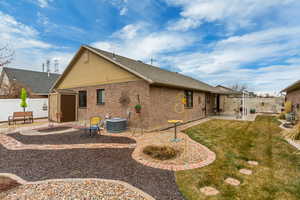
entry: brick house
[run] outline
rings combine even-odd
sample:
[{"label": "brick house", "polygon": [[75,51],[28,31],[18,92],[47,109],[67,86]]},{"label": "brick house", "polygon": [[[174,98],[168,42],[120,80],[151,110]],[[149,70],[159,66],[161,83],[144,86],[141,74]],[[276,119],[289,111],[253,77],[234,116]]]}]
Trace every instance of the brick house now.
[{"label": "brick house", "polygon": [[[81,46],[61,76],[52,87],[52,92],[49,97],[49,120],[53,121],[62,122],[80,120],[86,120],[93,116],[100,116],[103,118],[108,115],[112,117],[119,117],[128,118],[130,112],[129,126],[141,126],[147,130],[159,129],[170,126],[166,121],[170,119],[180,119],[186,122],[203,118],[210,114],[221,105],[219,96],[225,93],[212,86],[179,73],[167,71],[142,62],[121,56],[105,51],[88,46]],[[142,107],[141,113],[136,113],[134,108],[139,103]]]},{"label": "brick house", "polygon": [[286,92],[286,96],[285,101],[290,101],[292,104],[292,111],[297,113],[300,118],[300,80],[292,84],[280,92]]}]

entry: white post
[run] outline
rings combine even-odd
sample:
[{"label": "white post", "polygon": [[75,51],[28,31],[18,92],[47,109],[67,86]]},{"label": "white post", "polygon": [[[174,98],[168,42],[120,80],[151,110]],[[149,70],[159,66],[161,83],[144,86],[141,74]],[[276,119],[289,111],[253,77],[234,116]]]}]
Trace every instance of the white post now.
[{"label": "white post", "polygon": [[242,119],[245,120],[245,93],[243,90],[242,104]]}]

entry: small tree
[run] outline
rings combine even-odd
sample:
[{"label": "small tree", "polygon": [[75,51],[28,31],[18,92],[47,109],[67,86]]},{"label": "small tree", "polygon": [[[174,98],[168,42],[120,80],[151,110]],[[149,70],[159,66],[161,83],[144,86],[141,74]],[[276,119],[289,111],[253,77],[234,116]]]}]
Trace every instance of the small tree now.
[{"label": "small tree", "polygon": [[285,113],[289,113],[292,112],[292,102],[290,101],[286,101],[284,106],[285,108]]},{"label": "small tree", "polygon": [[21,93],[21,102],[20,106],[22,107],[24,112],[25,112],[25,110],[27,106],[27,101],[26,103],[27,97],[27,93],[25,89],[26,88],[22,88]]}]

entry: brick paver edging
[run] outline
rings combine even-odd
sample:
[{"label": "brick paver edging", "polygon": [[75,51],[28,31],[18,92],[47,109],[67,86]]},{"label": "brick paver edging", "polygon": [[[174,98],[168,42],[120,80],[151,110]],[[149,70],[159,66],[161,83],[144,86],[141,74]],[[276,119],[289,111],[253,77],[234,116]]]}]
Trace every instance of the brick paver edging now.
[{"label": "brick paver edging", "polygon": [[[189,137],[187,137],[189,141],[189,142],[195,150],[201,153],[204,151],[205,152],[207,156],[205,160],[202,160],[198,162],[189,164],[190,163],[180,165],[172,164],[164,164],[150,161],[145,159],[141,156],[139,155],[139,151],[137,147],[134,152],[132,154],[132,158],[136,160],[138,162],[142,164],[150,167],[168,170],[175,171],[194,169],[204,167],[214,162],[216,158],[216,154],[205,146],[197,142],[196,142]],[[180,131],[182,131],[193,126],[209,121],[211,119],[202,119],[202,120],[194,122],[190,124],[185,124],[184,126],[180,127]],[[137,141],[138,142],[138,146],[139,146],[139,142]]]},{"label": "brick paver edging", "polygon": [[155,200],[153,197],[141,190],[133,186],[128,183],[123,181],[107,179],[91,178],[77,178],[59,179],[51,179],[40,181],[30,182],[23,179],[13,174],[7,173],[0,173],[0,176],[7,177],[12,179],[23,185],[30,185],[41,184],[45,184],[53,182],[79,182],[90,181],[88,182],[95,181],[100,181],[105,182],[122,185],[127,189],[135,192],[139,194],[143,197],[148,200]]},{"label": "brick paver edging", "polygon": [[203,145],[194,142],[193,147],[194,148],[198,151],[201,152],[205,151],[207,156],[205,160],[202,160],[196,163],[194,163],[188,164],[190,163],[180,165],[172,164],[164,164],[150,161],[145,159],[140,156],[137,147],[135,150],[132,155],[132,158],[136,160],[138,162],[142,164],[150,167],[162,169],[167,170],[176,171],[187,170],[191,169],[200,168],[208,165],[212,163],[216,158],[216,154]]},{"label": "brick paver edging", "polygon": [[135,148],[137,144],[129,144],[109,143],[104,143],[84,144],[75,144],[55,145],[38,145],[34,144],[26,145],[22,143],[7,135],[0,134],[0,143],[6,148],[10,150],[24,150],[28,149],[41,150],[53,150],[72,149],[89,148],[93,149],[100,148]]},{"label": "brick paver edging", "polygon": [[[292,140],[293,139],[284,138],[289,144],[293,146],[297,149],[300,150],[300,143],[298,143]],[[289,129],[283,126],[286,121],[284,120],[279,119],[278,121],[282,122],[281,123],[281,125],[279,127],[284,130],[290,131],[292,129]]]}]

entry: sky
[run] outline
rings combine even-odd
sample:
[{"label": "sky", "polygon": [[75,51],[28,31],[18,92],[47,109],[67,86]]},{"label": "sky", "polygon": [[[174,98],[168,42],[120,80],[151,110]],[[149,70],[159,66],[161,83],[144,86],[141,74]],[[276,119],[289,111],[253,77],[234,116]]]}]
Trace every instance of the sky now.
[{"label": "sky", "polygon": [[85,44],[148,63],[152,61],[153,65],[190,76],[215,86],[219,84],[229,86],[236,84],[247,85],[248,89],[260,93],[277,93],[290,84],[300,79],[300,0],[168,0],[71,0],[0,0],[0,45],[8,45],[15,50],[14,61],[7,66],[12,67],[42,71],[42,64],[48,59],[53,63],[55,59],[59,61],[59,70],[62,72],[81,45]]}]

